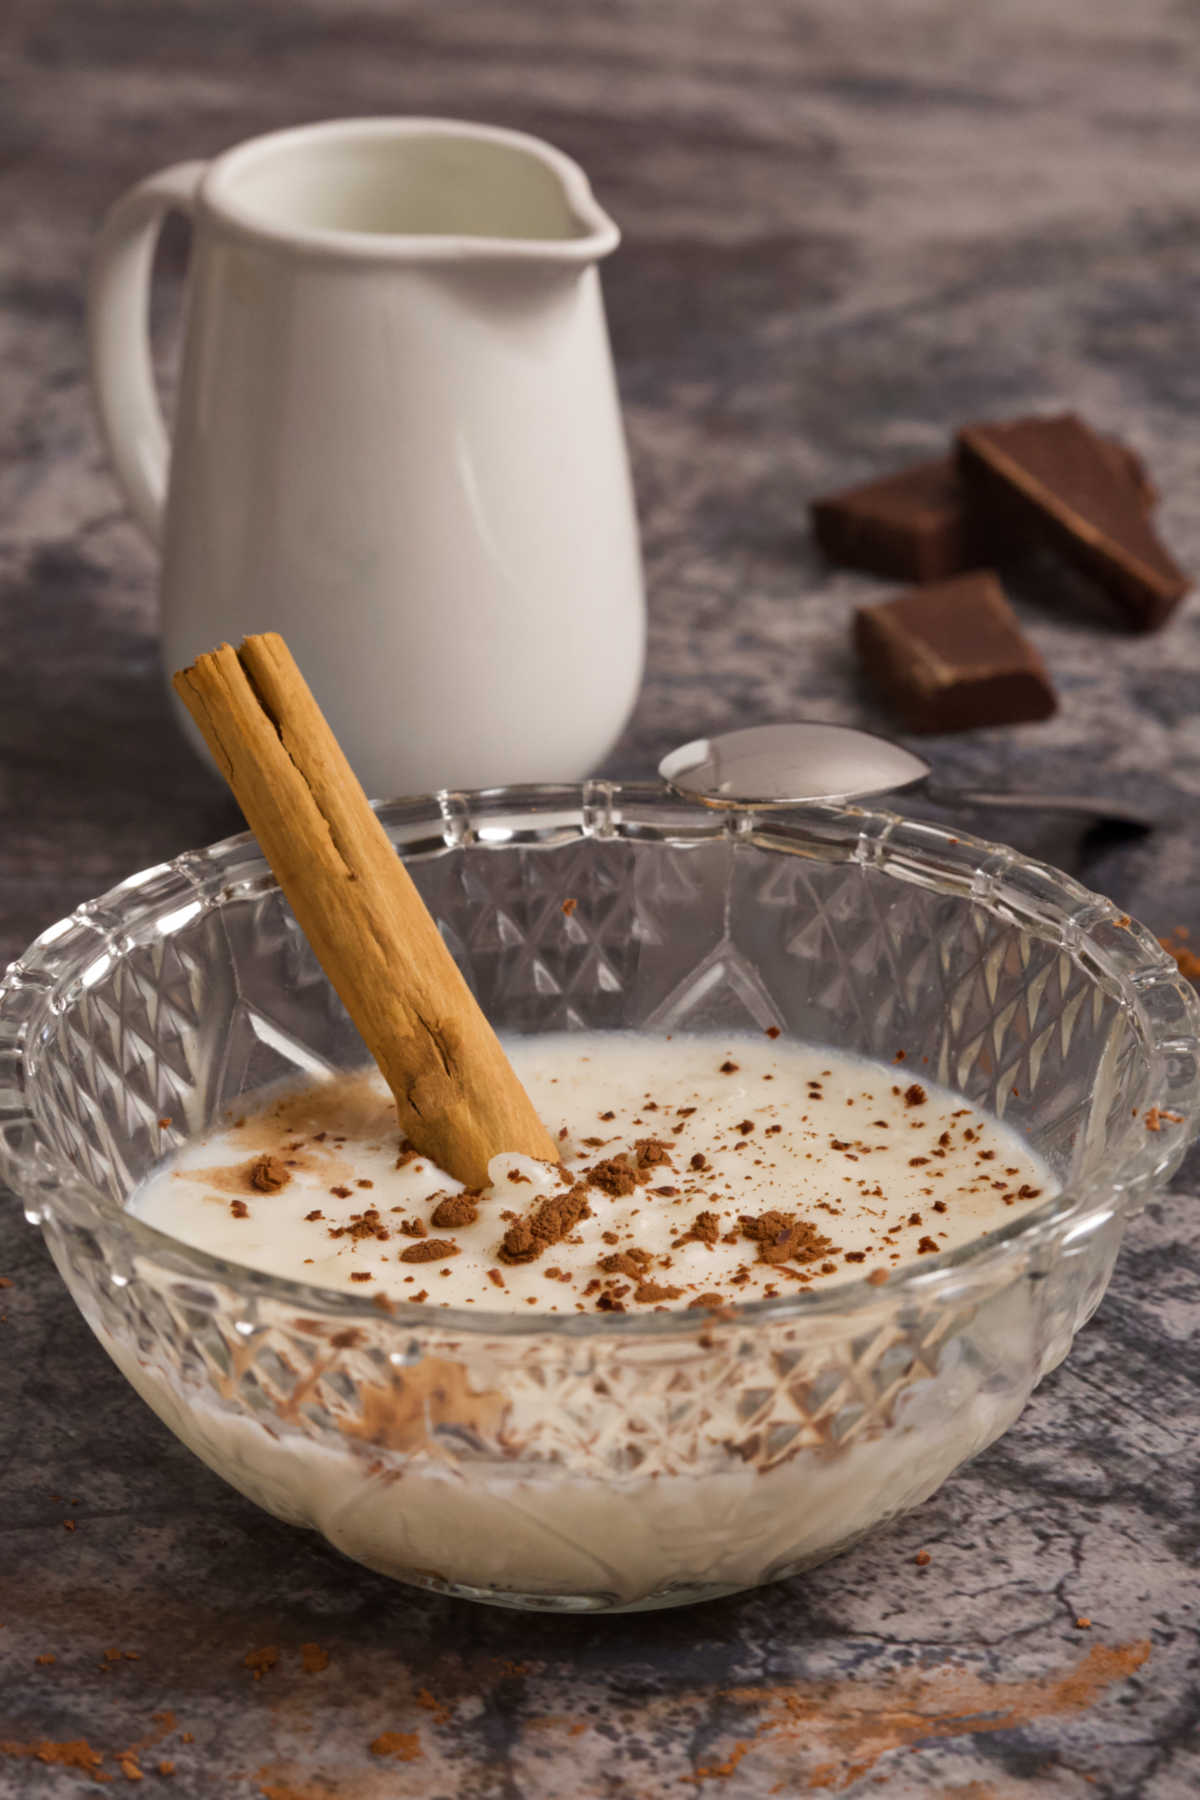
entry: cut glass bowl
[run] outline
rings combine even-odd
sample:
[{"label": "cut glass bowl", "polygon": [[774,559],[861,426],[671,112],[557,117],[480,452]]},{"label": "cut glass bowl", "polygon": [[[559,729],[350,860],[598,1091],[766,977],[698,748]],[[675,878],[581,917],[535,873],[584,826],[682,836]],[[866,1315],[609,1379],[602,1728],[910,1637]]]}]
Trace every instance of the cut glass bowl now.
[{"label": "cut glass bowl", "polygon": [[777,1027],[788,1037],[913,1066],[1011,1124],[1051,1167],[1062,1193],[989,1237],[892,1275],[704,1314],[523,1317],[407,1304],[391,1316],[363,1298],[255,1273],[164,1236],[124,1210],[125,1198],[167,1152],[262,1086],[362,1064],[365,1052],[250,837],[239,837],[135,876],[43,934],[0,984],[0,1163],[94,1333],[153,1410],[213,1469],[279,1518],[316,1528],[350,1556],[405,1581],[511,1606],[589,1610],[665,1607],[801,1572],[923,1498],[1009,1426],[1103,1296],[1126,1220],[1173,1172],[1200,1118],[1197,999],[1150,934],[1074,882],[1009,850],[883,813],[817,805],[766,814],[715,813],[650,787],[590,783],[400,801],[378,810],[488,1015],[503,1033],[619,1028],[728,1034]]}]

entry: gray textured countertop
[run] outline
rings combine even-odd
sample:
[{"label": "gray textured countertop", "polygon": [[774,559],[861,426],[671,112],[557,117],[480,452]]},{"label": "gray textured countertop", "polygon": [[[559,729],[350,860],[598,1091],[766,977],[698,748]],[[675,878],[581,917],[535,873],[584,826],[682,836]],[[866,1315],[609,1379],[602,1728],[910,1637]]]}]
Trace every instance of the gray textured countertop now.
[{"label": "gray textured countertop", "polygon": [[[653,622],[646,690],[609,772],[644,775],[669,744],[711,728],[804,712],[881,725],[847,650],[846,609],[880,585],[824,570],[805,536],[804,498],[938,448],[963,418],[1070,405],[1143,452],[1162,495],[1162,529],[1182,564],[1200,571],[1200,372],[1194,321],[1200,290],[1200,29],[1169,0],[1017,0],[971,9],[949,0],[596,6],[491,0],[399,8],[374,0],[181,0],[162,10],[130,0],[18,0],[3,39],[0,526],[0,955],[131,870],[237,827],[232,808],[173,733],[157,669],[153,562],[120,507],[88,415],[80,301],[88,240],[107,203],[140,174],[287,121],[404,110],[485,118],[539,132],[579,157],[627,238],[604,274],[642,514]],[[135,1398],[92,1340],[10,1197],[0,1206],[0,1539],[0,1796],[84,1795],[136,1744],[145,1780],[177,1795],[359,1800],[415,1795],[487,1800],[828,1793],[937,1800],[1183,1800],[1200,1789],[1197,1533],[1200,1241],[1195,1202],[1177,1193],[1136,1221],[1104,1307],[1012,1432],[915,1514],[801,1581],[678,1614],[589,1621],[505,1615],[394,1587],[253,1509],[188,1456]],[[1159,636],[1132,640],[1032,573],[1017,601],[1061,688],[1063,708],[1050,723],[937,743],[945,774],[1079,788],[1099,781],[1131,800],[1148,793],[1175,824],[1141,845],[1094,854],[1056,827],[1019,841],[1080,873],[1158,929],[1199,925],[1199,598]],[[104,1757],[91,1771],[37,1760],[37,1747],[83,1742]],[[164,252],[164,349],[183,246],[171,235]],[[244,1657],[269,1647],[279,1658],[256,1680]],[[405,1761],[368,1746],[390,1731]]]}]

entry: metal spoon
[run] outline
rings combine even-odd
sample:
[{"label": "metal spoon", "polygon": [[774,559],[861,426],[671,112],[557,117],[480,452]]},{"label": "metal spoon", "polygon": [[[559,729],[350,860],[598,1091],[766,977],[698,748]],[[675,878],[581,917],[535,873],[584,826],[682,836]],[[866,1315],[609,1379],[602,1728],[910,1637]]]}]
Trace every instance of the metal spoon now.
[{"label": "metal spoon", "polygon": [[767,807],[816,801],[844,802],[920,788],[938,805],[1070,814],[1097,824],[1140,833],[1154,829],[1154,819],[1103,796],[997,791],[946,786],[936,780],[927,761],[892,741],[861,730],[818,721],[757,726],[687,743],[669,754],[658,764],[661,777],[677,793],[715,807]]}]

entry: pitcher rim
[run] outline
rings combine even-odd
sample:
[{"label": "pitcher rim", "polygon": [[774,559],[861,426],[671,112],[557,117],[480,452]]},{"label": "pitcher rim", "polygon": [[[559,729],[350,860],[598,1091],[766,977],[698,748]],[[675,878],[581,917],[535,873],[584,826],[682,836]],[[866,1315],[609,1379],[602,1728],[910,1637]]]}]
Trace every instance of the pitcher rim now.
[{"label": "pitcher rim", "polygon": [[[502,127],[441,117],[373,116],[319,121],[269,132],[241,142],[220,153],[208,166],[197,190],[198,213],[246,240],[294,254],[337,261],[358,260],[369,263],[424,263],[475,260],[584,266],[609,254],[620,243],[620,230],[596,200],[583,168],[568,155],[534,135]],[[314,226],[276,226],[239,201],[232,180],[258,157],[278,148],[331,138],[368,139],[391,137],[450,137],[507,146],[533,157],[556,175],[572,215],[581,228],[579,235],[561,239],[490,236],[453,233],[375,233]]]}]

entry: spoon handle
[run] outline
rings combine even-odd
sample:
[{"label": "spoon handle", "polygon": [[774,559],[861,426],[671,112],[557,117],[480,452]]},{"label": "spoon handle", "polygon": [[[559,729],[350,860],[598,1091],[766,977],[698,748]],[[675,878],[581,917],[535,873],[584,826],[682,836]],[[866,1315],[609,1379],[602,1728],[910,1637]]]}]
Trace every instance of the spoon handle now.
[{"label": "spoon handle", "polygon": [[1141,833],[1154,830],[1159,821],[1146,813],[1099,795],[1076,795],[963,788],[932,782],[926,783],[926,792],[935,802],[950,807],[1000,809],[1012,811],[1068,814],[1105,826]]}]

